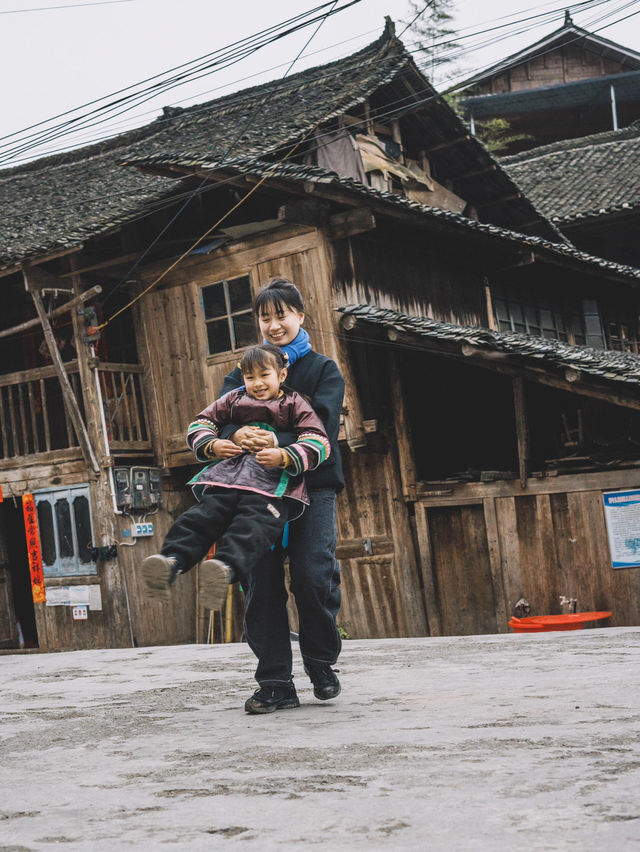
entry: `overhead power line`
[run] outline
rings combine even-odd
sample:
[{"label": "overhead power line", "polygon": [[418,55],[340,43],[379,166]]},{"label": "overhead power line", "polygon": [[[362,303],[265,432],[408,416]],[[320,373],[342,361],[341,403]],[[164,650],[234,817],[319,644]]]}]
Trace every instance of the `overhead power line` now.
[{"label": "overhead power line", "polygon": [[[114,92],[7,135],[0,137],[0,141],[13,139],[2,146],[5,150],[4,162],[11,155],[23,153],[25,149],[69,133],[93,121],[100,123],[105,120],[104,115],[119,114],[168,90],[234,64],[249,55],[306,27],[311,26],[358,3],[363,0],[349,0],[337,9],[333,0],[324,3],[296,16],[229,45]],[[87,112],[79,114],[86,107],[94,107]],[[43,128],[36,133],[26,134],[37,128]],[[61,118],[66,119],[56,124],[51,124]]]},{"label": "overhead power line", "polygon": [[0,11],[0,15],[27,13],[28,12],[50,11],[66,9],[73,9],[91,6],[98,6],[111,5],[135,2],[135,0],[96,0],[96,2],[86,2],[75,4],[70,4],[22,9],[4,10]]},{"label": "overhead power line", "polygon": [[[136,94],[138,101],[134,102],[123,103],[118,111],[114,115],[113,111],[106,117],[102,115],[102,109],[95,110],[87,116],[79,116],[73,120],[74,126],[65,123],[55,130],[48,128],[42,132],[49,135],[41,136],[35,135],[11,142],[7,141],[4,145],[0,145],[0,162],[6,164],[13,162],[20,162],[33,157],[25,155],[72,133],[77,134],[79,130],[87,130],[91,127],[96,127],[103,125],[113,126],[113,119],[134,109],[146,100],[150,100],[157,96],[158,92],[152,92],[143,91]],[[523,18],[518,21],[512,21],[494,28],[482,29],[476,32],[470,33],[462,38],[472,38],[480,34],[488,33],[508,27],[513,27],[521,23],[525,23],[526,27],[518,29],[515,33],[504,33],[500,36],[500,40],[513,34],[520,34],[536,26],[540,26],[545,17],[555,16],[559,12],[559,8],[555,8],[547,12]],[[582,0],[582,2],[568,6],[572,10],[583,10],[587,7],[594,7],[613,2],[613,0]],[[482,48],[485,43],[475,42],[468,46],[451,54],[455,60],[467,54]],[[225,100],[225,105],[230,106],[247,96],[240,92],[237,99],[229,95],[229,100]],[[447,61],[449,54],[443,55],[431,64],[438,65]],[[54,149],[46,148],[46,153],[64,150],[68,147],[76,147],[75,145],[58,147]],[[444,41],[433,44],[434,49],[446,46],[450,41]],[[309,14],[332,4],[326,3],[316,8],[309,11]],[[109,134],[105,133],[95,140],[99,141],[109,138]],[[205,76],[220,68],[212,68],[199,76]],[[154,124],[154,128],[162,125],[164,119],[160,118]],[[232,64],[244,57],[240,56],[227,63]],[[183,85],[182,80],[171,86]],[[202,109],[207,109],[209,104],[204,104]],[[192,107],[190,115],[196,114]],[[3,138],[8,139],[15,133]],[[464,76],[469,77],[468,70]],[[324,73],[319,69],[321,77]],[[502,18],[494,19],[500,22]],[[490,40],[485,44],[492,44]],[[347,6],[342,6],[338,11]],[[289,19],[285,24],[294,19]],[[410,52],[418,52],[410,49]],[[176,66],[180,68],[184,66]]]}]

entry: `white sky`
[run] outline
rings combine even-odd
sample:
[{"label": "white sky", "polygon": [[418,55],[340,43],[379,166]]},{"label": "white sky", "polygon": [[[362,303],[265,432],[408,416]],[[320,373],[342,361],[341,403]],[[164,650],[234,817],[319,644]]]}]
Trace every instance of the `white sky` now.
[{"label": "white sky", "polygon": [[[4,82],[0,115],[0,137],[229,44],[319,4],[322,0],[235,0],[179,0],[129,0],[108,5],[82,6],[91,0],[0,0],[0,66]],[[170,92],[99,129],[90,130],[70,141],[56,142],[52,147],[77,145],[151,121],[162,105],[203,101],[281,75],[314,30],[308,28],[226,69]],[[562,25],[562,0],[483,0],[457,0],[454,27],[463,35],[500,23],[556,9],[555,20],[520,35],[506,31],[496,44],[472,51],[458,63],[458,79],[517,50]],[[293,70],[320,64],[357,50],[380,35],[386,13],[395,20],[398,34],[410,18],[408,0],[365,0],[325,22]],[[598,9],[573,12],[575,23],[593,31],[628,14],[639,13],[601,31],[601,35],[640,51],[640,2],[604,0]],[[59,6],[72,3],[76,7],[26,11],[35,7]],[[414,39],[409,31],[402,38],[408,44]],[[607,13],[611,16],[599,23],[593,20]]]}]

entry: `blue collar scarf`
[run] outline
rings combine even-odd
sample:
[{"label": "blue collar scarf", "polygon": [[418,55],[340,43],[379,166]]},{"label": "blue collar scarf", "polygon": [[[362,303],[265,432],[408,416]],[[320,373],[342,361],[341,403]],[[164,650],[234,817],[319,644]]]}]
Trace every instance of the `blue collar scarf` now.
[{"label": "blue collar scarf", "polygon": [[[295,339],[284,346],[280,347],[288,359],[288,368],[291,368],[297,360],[305,356],[312,348],[310,341],[309,335],[304,328],[301,327]],[[267,339],[263,339],[264,344],[268,343]]]}]

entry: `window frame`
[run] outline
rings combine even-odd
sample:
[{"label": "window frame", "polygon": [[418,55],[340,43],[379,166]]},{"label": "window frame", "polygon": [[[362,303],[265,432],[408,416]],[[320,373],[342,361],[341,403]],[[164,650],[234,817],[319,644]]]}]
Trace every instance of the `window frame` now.
[{"label": "window frame", "polygon": [[[54,546],[56,558],[52,565],[46,565],[43,558],[43,575],[45,579],[94,575],[98,573],[96,563],[92,560],[81,562],[79,557],[78,524],[74,509],[74,501],[80,497],[85,497],[87,502],[89,522],[90,542],[94,541],[94,527],[91,508],[90,490],[88,484],[79,484],[38,490],[33,492],[38,520],[38,532],[40,541],[41,553],[45,553],[42,538],[42,532],[38,508],[41,504],[46,503],[50,504]],[[60,556],[60,546],[58,521],[56,506],[59,501],[65,499],[69,508],[73,549],[73,555],[65,557]]]},{"label": "window frame", "polygon": [[[236,275],[226,276],[215,281],[210,281],[200,286],[199,291],[200,308],[204,322],[204,340],[206,348],[206,356],[209,364],[218,360],[227,360],[231,356],[247,348],[250,344],[238,345],[233,318],[250,315],[255,324],[253,305],[254,287],[249,271]],[[209,325],[213,322],[220,322],[225,319],[231,348],[212,353],[209,348]],[[241,279],[246,279],[248,283],[250,300],[250,308],[232,312],[229,287],[231,283]],[[225,313],[214,317],[207,318],[205,308],[205,290],[209,287],[217,286],[222,284],[225,309]]]}]

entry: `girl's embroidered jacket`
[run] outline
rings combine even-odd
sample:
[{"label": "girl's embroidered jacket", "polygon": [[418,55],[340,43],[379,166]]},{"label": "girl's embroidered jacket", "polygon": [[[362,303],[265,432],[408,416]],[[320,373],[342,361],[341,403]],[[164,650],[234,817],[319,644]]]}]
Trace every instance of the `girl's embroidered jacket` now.
[{"label": "girl's embroidered jacket", "polygon": [[286,497],[304,504],[309,503],[303,476],[306,471],[316,469],[331,453],[330,443],[322,423],[307,401],[294,391],[283,387],[284,393],[279,398],[271,400],[254,400],[243,389],[231,391],[204,409],[188,427],[187,442],[199,461],[210,460],[204,450],[212,440],[220,437],[221,430],[229,424],[242,425],[256,425],[271,431],[294,432],[296,442],[282,449],[288,460],[287,468],[265,468],[257,462],[254,455],[247,452],[228,459],[217,459],[189,481],[198,500],[207,486],[213,486],[248,490],[274,497]]}]

